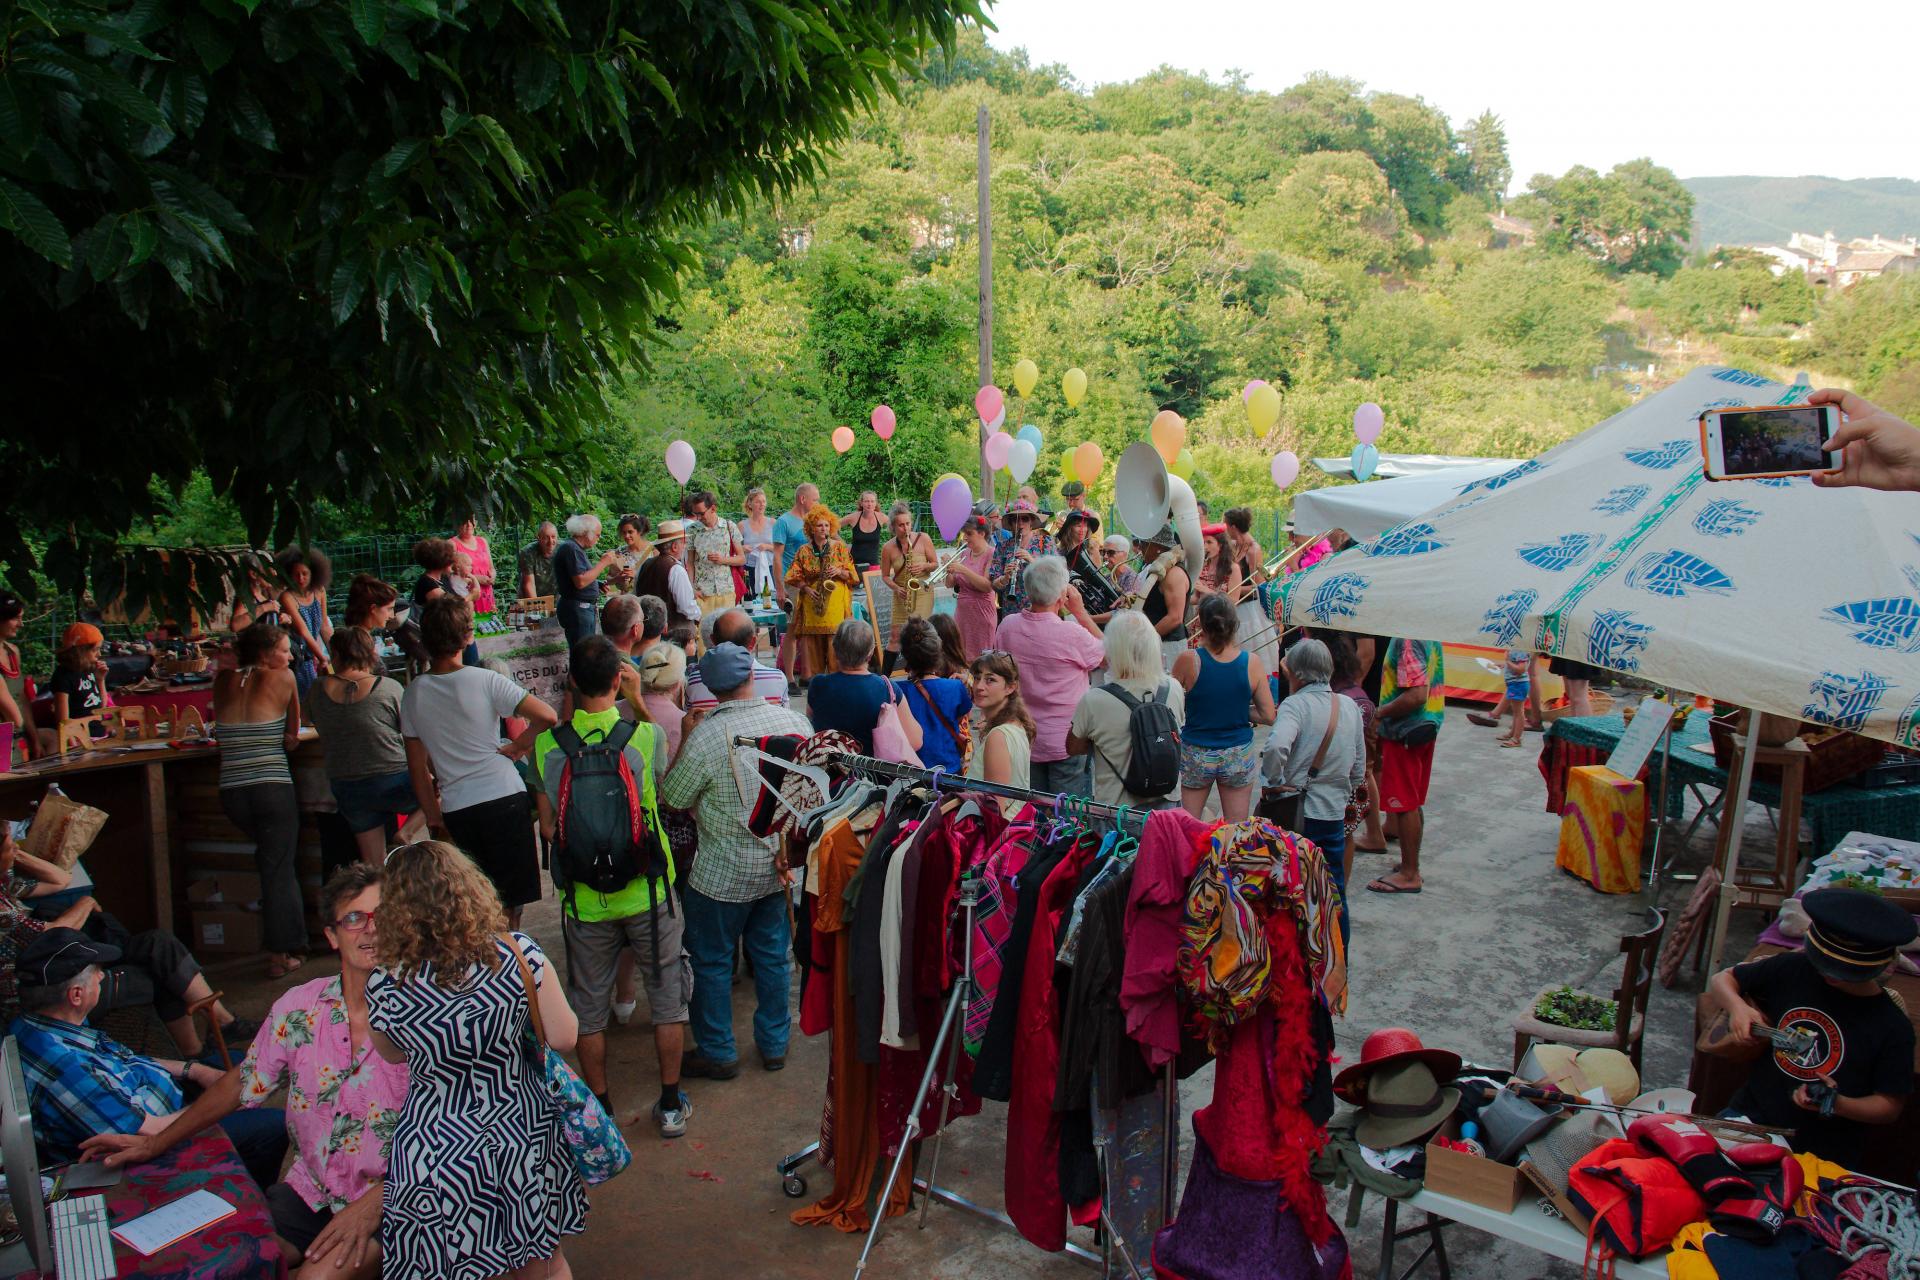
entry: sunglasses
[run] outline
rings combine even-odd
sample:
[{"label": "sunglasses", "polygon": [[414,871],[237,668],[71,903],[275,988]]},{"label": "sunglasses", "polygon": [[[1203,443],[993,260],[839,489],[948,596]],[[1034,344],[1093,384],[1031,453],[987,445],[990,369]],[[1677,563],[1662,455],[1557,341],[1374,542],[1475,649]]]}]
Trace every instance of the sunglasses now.
[{"label": "sunglasses", "polygon": [[332,927],[347,933],[361,933],[376,922],[377,909],[370,911],[350,911],[332,923]]},{"label": "sunglasses", "polygon": [[389,849],[383,861],[383,866],[390,867],[398,855],[423,846],[428,842],[424,841],[416,841],[396,845]]}]

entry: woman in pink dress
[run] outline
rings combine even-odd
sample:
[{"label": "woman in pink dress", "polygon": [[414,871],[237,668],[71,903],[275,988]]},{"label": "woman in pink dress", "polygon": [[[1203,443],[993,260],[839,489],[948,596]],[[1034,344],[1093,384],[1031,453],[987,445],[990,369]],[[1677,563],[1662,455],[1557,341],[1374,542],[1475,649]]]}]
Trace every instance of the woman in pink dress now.
[{"label": "woman in pink dress", "polygon": [[469,514],[460,522],[454,535],[450,540],[456,549],[466,555],[472,562],[471,580],[477,587],[471,601],[476,614],[494,613],[496,606],[494,586],[495,574],[488,541],[477,533],[475,517]]},{"label": "woman in pink dress", "polygon": [[977,515],[969,518],[963,528],[965,549],[952,565],[949,575],[957,597],[955,615],[967,660],[971,662],[992,645],[998,621],[997,599],[989,574],[994,551],[986,518]]}]

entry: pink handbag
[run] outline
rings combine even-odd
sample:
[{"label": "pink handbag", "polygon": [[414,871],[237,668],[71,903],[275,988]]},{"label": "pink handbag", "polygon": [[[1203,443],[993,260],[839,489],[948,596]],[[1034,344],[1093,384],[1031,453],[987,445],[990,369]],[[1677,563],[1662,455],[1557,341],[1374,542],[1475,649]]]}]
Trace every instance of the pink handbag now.
[{"label": "pink handbag", "polygon": [[883,761],[923,767],[923,762],[911,745],[899,718],[904,712],[904,706],[892,684],[888,680],[889,701],[879,710],[873,734],[874,756]]}]

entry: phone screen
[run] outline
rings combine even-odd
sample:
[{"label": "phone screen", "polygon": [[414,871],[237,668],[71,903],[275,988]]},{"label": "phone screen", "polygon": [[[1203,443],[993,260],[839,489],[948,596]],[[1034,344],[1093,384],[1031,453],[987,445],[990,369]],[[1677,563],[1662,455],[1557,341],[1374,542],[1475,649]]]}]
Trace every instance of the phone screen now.
[{"label": "phone screen", "polygon": [[1816,407],[1729,411],[1718,415],[1725,475],[1736,476],[1829,469],[1834,463],[1825,450],[1824,411]]}]

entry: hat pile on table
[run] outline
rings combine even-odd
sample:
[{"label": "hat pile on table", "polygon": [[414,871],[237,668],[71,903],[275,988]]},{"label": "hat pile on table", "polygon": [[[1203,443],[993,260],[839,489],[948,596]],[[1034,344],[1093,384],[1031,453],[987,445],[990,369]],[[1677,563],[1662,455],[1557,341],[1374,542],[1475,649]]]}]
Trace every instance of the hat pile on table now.
[{"label": "hat pile on table", "polygon": [[1417,1034],[1405,1028],[1384,1028],[1371,1033],[1363,1044],[1360,1061],[1342,1071],[1334,1080],[1334,1090],[1340,1097],[1359,1106],[1361,1114],[1355,1129],[1356,1140],[1363,1146],[1380,1151],[1419,1140],[1436,1130],[1453,1112],[1461,1098],[1459,1090],[1445,1085],[1461,1070],[1461,1056],[1450,1051],[1425,1047]]}]

